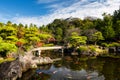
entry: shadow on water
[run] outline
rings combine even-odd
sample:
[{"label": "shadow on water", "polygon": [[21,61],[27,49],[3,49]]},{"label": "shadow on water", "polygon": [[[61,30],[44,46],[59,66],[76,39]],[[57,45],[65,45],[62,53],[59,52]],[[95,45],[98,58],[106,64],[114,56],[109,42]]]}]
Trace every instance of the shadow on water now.
[{"label": "shadow on water", "polygon": [[[118,59],[100,58],[94,59],[90,59],[82,61],[79,60],[79,58],[74,58],[76,59],[67,60],[63,60],[55,62],[56,63],[49,65],[51,64],[47,65],[39,66],[39,68],[35,70],[29,70],[32,72],[26,72],[20,80],[120,80],[120,60]],[[32,76],[28,78],[25,78],[29,76],[27,75],[31,76],[30,75]]]}]

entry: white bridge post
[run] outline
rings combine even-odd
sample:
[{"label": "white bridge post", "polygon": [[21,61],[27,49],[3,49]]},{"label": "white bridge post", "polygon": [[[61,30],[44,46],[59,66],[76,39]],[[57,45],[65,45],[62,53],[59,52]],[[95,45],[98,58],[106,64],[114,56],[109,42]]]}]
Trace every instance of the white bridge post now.
[{"label": "white bridge post", "polygon": [[41,50],[38,50],[38,56],[41,56]]}]

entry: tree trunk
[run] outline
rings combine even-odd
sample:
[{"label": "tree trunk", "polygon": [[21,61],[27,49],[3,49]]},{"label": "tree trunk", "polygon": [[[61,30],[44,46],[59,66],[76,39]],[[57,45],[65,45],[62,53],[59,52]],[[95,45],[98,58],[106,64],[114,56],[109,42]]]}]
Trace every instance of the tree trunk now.
[{"label": "tree trunk", "polygon": [[97,41],[95,41],[95,47],[97,45]]}]

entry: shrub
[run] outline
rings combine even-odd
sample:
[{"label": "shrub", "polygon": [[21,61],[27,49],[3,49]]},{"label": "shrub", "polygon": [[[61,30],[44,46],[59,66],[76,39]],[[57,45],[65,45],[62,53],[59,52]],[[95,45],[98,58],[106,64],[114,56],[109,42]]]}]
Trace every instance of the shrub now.
[{"label": "shrub", "polygon": [[101,46],[105,47],[109,47],[110,46],[106,43],[102,43]]},{"label": "shrub", "polygon": [[86,51],[88,51],[88,48],[86,46],[82,46],[78,48],[77,51],[79,53]]},{"label": "shrub", "polygon": [[90,51],[95,52],[96,50],[95,46],[89,46]]},{"label": "shrub", "polygon": [[116,42],[112,42],[114,43],[109,44],[109,48],[110,47],[120,46],[120,44]]},{"label": "shrub", "polygon": [[17,48],[15,45],[15,44],[6,43],[2,42],[4,43],[0,43],[0,52],[1,56],[6,57],[6,54],[10,52],[16,52]]}]

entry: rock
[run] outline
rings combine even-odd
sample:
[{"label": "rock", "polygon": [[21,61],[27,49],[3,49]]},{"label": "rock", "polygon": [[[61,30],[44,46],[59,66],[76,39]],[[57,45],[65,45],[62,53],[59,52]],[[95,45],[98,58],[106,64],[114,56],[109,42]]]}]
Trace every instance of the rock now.
[{"label": "rock", "polygon": [[19,60],[16,60],[12,62],[5,62],[0,65],[0,80],[16,80],[19,76],[19,79],[22,75],[21,62],[20,64]]},{"label": "rock", "polygon": [[0,60],[4,60],[4,58],[0,57]]},{"label": "rock", "polygon": [[34,56],[30,53],[26,53],[24,56],[20,55],[18,56],[20,57],[15,60],[11,62],[5,62],[0,65],[0,80],[16,80],[16,79],[21,77],[22,76],[22,72],[24,72],[31,68],[37,68],[37,64],[46,64],[51,63],[54,61],[52,60],[48,57],[42,58],[44,57],[38,57],[34,58],[36,57]]},{"label": "rock", "polygon": [[111,53],[116,53],[116,47],[109,47],[108,52]]},{"label": "rock", "polygon": [[37,68],[37,65],[36,64],[32,64],[31,68]]}]

